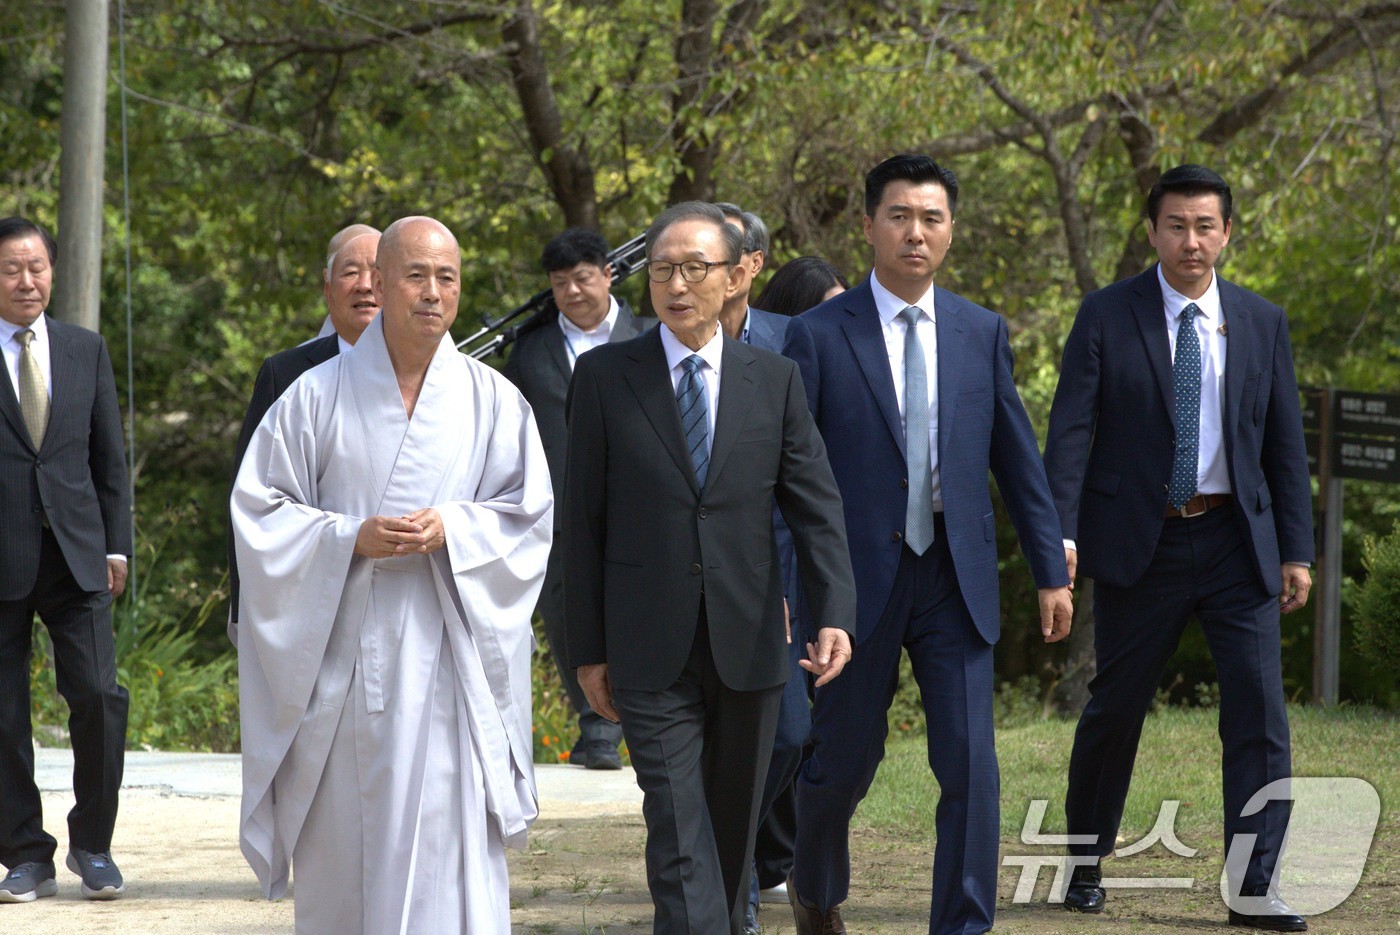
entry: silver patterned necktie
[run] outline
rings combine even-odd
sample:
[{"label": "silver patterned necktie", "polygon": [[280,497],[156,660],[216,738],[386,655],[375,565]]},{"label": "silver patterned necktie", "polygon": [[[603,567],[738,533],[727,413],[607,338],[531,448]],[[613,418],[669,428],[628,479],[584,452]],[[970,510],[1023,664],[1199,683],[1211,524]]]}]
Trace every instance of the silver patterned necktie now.
[{"label": "silver patterned necktie", "polygon": [[1178,322],[1173,370],[1173,383],[1177,432],[1169,488],[1169,501],[1173,508],[1179,508],[1196,493],[1198,474],[1200,407],[1202,371],[1202,351],[1193,318],[1201,311],[1195,303],[1190,303],[1182,311]]},{"label": "silver patterned necktie", "polygon": [[32,348],[32,343],[36,335],[32,330],[26,328],[18,333],[17,338],[22,346],[18,370],[21,409],[23,420],[36,450],[41,447],[48,424],[50,404],[46,386],[38,360]]},{"label": "silver patterned necktie", "polygon": [[699,355],[692,354],[682,361],[684,372],[678,382],[676,393],[682,426],[698,485],[703,489],[707,473],[709,457],[708,434],[708,403],[704,383],[699,371],[704,362]]},{"label": "silver patterned necktie", "polygon": [[934,523],[932,501],[932,477],[930,459],[927,369],[922,345],[917,334],[917,324],[921,311],[918,307],[908,306],[899,313],[907,325],[904,346],[906,451],[909,487],[906,514],[905,542],[916,555],[922,555],[934,540]]}]

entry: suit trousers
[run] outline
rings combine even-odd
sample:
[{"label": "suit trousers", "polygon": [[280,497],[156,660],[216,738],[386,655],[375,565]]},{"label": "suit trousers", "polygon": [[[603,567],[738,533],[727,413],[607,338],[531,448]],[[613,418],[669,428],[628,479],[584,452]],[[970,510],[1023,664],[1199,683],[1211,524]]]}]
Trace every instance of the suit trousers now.
[{"label": "suit trousers", "polygon": [[715,669],[703,607],[694,643],[682,673],[674,684],[660,692],[612,689],[639,786],[644,792],[643,812],[647,827],[646,870],[654,906],[654,935],[710,935],[742,932],[761,792],[768,768],[782,688],[738,692],[724,685]]},{"label": "suit trousers", "polygon": [[68,817],[70,845],[96,853],[110,850],[123,771],[128,692],[117,684],[110,593],[79,590],[52,531],[43,529],[39,572],[34,589],[22,600],[0,602],[0,809],[0,863],[11,868],[22,862],[52,860],[58,842],[43,829],[40,793],[34,780],[34,760],[31,727],[30,664],[34,614],[38,613],[52,641],[58,690],[70,707],[69,729],[74,758],[73,784],[76,803]]},{"label": "suit trousers", "polygon": [[795,781],[810,734],[811,720],[809,689],[812,677],[798,665],[798,660],[806,657],[805,636],[794,618],[792,622],[792,642],[789,646],[790,676],[782,694],[772,754],[760,804],[760,818],[755,840],[754,874],[750,892],[750,902],[757,902],[759,889],[772,887],[784,882],[791,871],[797,826]]},{"label": "suit trousers", "polygon": [[578,716],[581,736],[578,748],[584,749],[592,742],[604,743],[615,749],[623,739],[621,727],[596,714],[588,703],[578,680],[577,670],[569,666],[567,656],[567,628],[565,623],[563,589],[562,550],[556,537],[555,547],[551,549],[543,585],[537,604],[537,609],[543,621],[549,652],[564,685],[568,697]]},{"label": "suit trousers", "polygon": [[1068,833],[1097,836],[1097,844],[1070,846],[1074,854],[1100,857],[1113,852],[1142,729],[1163,672],[1191,615],[1199,619],[1216,667],[1220,691],[1219,734],[1221,739],[1226,853],[1235,834],[1257,835],[1242,885],[1245,895],[1256,895],[1268,885],[1282,847],[1291,805],[1275,800],[1248,818],[1240,815],[1249,798],[1269,782],[1290,776],[1290,744],[1281,673],[1280,616],[1277,598],[1262,587],[1254,567],[1251,548],[1232,509],[1215,509],[1195,518],[1167,518],[1154,557],[1141,580],[1128,588],[1095,584],[1095,646],[1098,671],[1089,684],[1090,698],[1077,725],[1069,772],[1066,805]]},{"label": "suit trousers", "polygon": [[991,929],[995,909],[999,837],[999,778],[993,735],[993,647],[978,633],[958,586],[942,515],[936,515],[934,542],[921,557],[903,548],[887,605],[872,633],[861,639],[841,676],[815,691],[811,753],[798,778],[798,829],[793,878],[801,898],[825,911],[846,901],[850,882],[849,821],[869,788],[884,754],[888,711],[897,688],[901,650],[908,650],[927,720],[928,761],[940,788],[935,820],[936,838],[929,930],[932,934],[985,932]]}]

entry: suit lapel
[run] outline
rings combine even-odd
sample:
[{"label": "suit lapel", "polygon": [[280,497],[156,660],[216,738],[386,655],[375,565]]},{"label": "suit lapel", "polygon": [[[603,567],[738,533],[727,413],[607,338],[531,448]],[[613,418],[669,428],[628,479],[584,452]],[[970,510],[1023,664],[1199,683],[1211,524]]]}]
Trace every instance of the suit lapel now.
[{"label": "suit lapel", "polygon": [[[74,351],[64,323],[56,323],[51,318],[48,323],[50,358],[51,401],[49,419],[44,438],[45,443],[59,435],[59,423],[65,414],[75,410],[69,399],[73,392],[78,373]],[[45,446],[40,444],[41,452]]]},{"label": "suit lapel", "polygon": [[3,386],[0,390],[0,410],[11,426],[16,436],[22,440],[25,445],[32,447],[28,432],[23,420],[22,410],[19,403],[14,385],[7,374],[0,381]]},{"label": "suit lapel", "polygon": [[630,366],[625,377],[640,406],[662,444],[697,495],[700,491],[682,432],[680,417],[671,383],[664,350],[657,329],[653,329],[632,345]]},{"label": "suit lapel", "polygon": [[553,323],[545,325],[548,330],[545,340],[550,359],[554,364],[566,385],[572,378],[572,369],[568,357],[568,349],[566,345],[566,337],[557,320]]},{"label": "suit lapel", "polygon": [[1249,307],[1242,300],[1240,290],[1233,284],[1220,279],[1218,285],[1223,320],[1226,326],[1225,380],[1222,419],[1223,432],[1228,454],[1239,417],[1244,384],[1249,374],[1252,348],[1248,339],[1252,333]]},{"label": "suit lapel", "polygon": [[712,487],[734,446],[747,415],[751,411],[756,392],[756,386],[752,372],[755,355],[750,347],[726,336],[723,343],[722,366],[714,435],[711,447],[710,462],[707,474],[707,486]]},{"label": "suit lapel", "polygon": [[1157,381],[1161,397],[1169,419],[1175,428],[1174,395],[1171,366],[1171,352],[1166,330],[1161,291],[1155,266],[1139,276],[1135,285],[1131,308],[1139,328],[1149,365]]},{"label": "suit lapel", "polygon": [[937,348],[935,361],[938,396],[938,425],[937,429],[938,463],[945,463],[945,439],[950,437],[957,405],[964,358],[963,347],[966,324],[956,296],[944,290],[935,289],[935,323],[937,338]]},{"label": "suit lapel", "polygon": [[906,454],[903,428],[899,413],[892,375],[880,320],[868,280],[850,291],[846,306],[849,317],[843,324],[843,330],[879,409],[902,454]]}]

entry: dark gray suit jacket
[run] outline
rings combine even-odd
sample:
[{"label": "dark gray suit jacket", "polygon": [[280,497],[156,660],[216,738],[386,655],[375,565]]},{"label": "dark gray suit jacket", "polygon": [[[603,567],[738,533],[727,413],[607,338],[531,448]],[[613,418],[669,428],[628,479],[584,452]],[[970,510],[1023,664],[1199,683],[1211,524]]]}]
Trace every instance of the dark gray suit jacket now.
[{"label": "dark gray suit jacket", "polygon": [[780,356],[725,337],[717,414],[706,486],[699,489],[684,438],[659,328],[638,338],[598,348],[578,359],[571,388],[563,537],[568,650],[572,667],[607,662],[614,687],[650,691],[667,689],[679,676],[693,645],[702,600],[716,672],[729,689],[752,692],[784,684],[790,671],[782,617],[783,588],[773,534],[772,507],[774,496],[792,531],[811,626],[853,629],[855,594],[840,497],[795,364]]},{"label": "dark gray suit jacket", "polygon": [[[502,373],[516,385],[533,410],[553,482],[557,514],[564,495],[563,481],[567,431],[565,404],[572,372],[563,333],[556,318],[552,317],[518,337]],[[634,338],[656,322],[638,319],[624,299],[618,298],[619,312],[608,343],[617,343]],[[559,530],[562,517],[556,514],[555,529]]]},{"label": "dark gray suit jacket", "polygon": [[91,592],[108,590],[106,555],[132,555],[130,507],[122,424],[112,368],[104,341],[99,334],[46,316],[50,353],[52,391],[49,423],[39,451],[35,451],[25,427],[17,395],[8,376],[0,375],[0,511],[5,531],[0,540],[0,600],[21,600],[30,594],[38,577],[42,523],[46,516],[79,590]]}]

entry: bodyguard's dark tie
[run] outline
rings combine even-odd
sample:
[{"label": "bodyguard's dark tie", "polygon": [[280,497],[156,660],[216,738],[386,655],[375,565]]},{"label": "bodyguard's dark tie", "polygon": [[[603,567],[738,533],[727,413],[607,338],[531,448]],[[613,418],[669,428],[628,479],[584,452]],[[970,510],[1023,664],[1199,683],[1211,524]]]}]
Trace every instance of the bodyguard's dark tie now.
[{"label": "bodyguard's dark tie", "polygon": [[909,485],[906,516],[905,543],[916,555],[922,555],[934,541],[934,526],[932,502],[932,478],[930,458],[928,387],[926,363],[922,345],[917,335],[917,324],[921,309],[909,305],[899,313],[907,325],[904,345],[906,453]]},{"label": "bodyguard's dark tie", "polygon": [[1170,505],[1178,509],[1196,493],[1199,450],[1200,403],[1202,368],[1201,346],[1193,318],[1201,311],[1195,303],[1190,303],[1183,310],[1178,321],[1173,371],[1176,423],[1176,443],[1168,492]]},{"label": "bodyguard's dark tie", "polygon": [[703,489],[706,480],[709,458],[708,431],[708,403],[704,382],[699,372],[705,361],[698,355],[693,354],[681,361],[684,371],[677,385],[677,398],[682,426],[698,485]]}]

